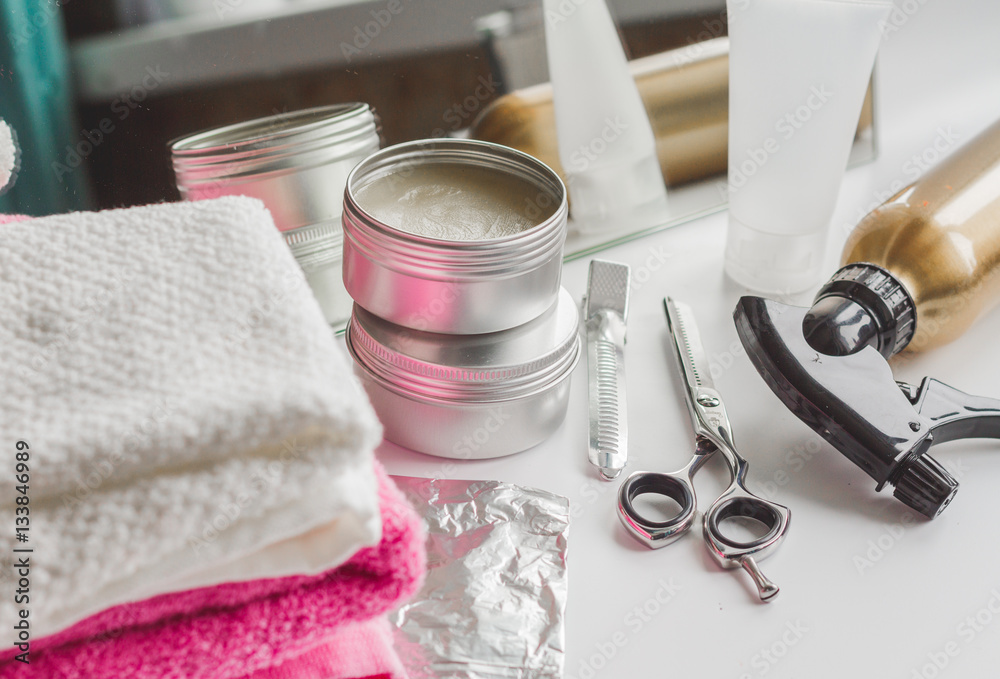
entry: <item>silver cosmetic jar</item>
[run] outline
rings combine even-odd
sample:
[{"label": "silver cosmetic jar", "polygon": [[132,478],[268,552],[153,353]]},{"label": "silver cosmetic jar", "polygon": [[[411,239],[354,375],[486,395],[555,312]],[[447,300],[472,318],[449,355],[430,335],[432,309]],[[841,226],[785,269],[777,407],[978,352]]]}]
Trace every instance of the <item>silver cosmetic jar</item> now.
[{"label": "silver cosmetic jar", "polygon": [[243,195],[258,198],[265,204],[303,270],[328,322],[342,328],[350,315],[352,303],[344,287],[341,269],[343,192],[349,175],[357,163],[378,149],[380,144],[376,119],[367,104],[352,103],[319,107],[271,116],[198,132],[172,142],[170,146],[177,187],[184,200],[197,200],[227,195]]},{"label": "silver cosmetic jar", "polygon": [[565,418],[569,395],[570,377],[580,355],[579,311],[568,292],[560,288],[557,301],[539,317],[517,328],[494,333],[460,336],[415,331],[385,321],[356,305],[347,332],[347,346],[354,359],[354,367],[383,425],[386,439],[406,448],[433,455],[461,459],[478,459],[508,455],[525,450],[548,438]]},{"label": "silver cosmetic jar", "polygon": [[[350,175],[344,197],[343,224],[344,235],[343,264],[345,286],[357,304],[378,317],[411,329],[448,334],[478,334],[507,330],[531,321],[554,304],[559,290],[568,209],[565,186],[555,172],[529,155],[492,143],[468,140],[437,139],[404,143],[384,149],[363,160]],[[359,201],[359,194],[382,182],[382,189],[398,181],[417,184],[441,168],[469,168],[483,185],[471,187],[468,195],[489,213],[489,194],[495,183],[516,179],[524,195],[504,196],[510,204],[517,205],[524,219],[538,222],[518,232],[500,237],[467,240],[417,235],[375,218]]]}]

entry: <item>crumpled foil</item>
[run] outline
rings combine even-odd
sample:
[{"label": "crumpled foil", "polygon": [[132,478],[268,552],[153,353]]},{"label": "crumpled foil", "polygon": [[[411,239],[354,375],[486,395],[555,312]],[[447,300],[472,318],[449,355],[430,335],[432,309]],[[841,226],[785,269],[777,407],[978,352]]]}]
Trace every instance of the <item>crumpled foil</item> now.
[{"label": "crumpled foil", "polygon": [[561,679],[565,660],[564,625],[567,590],[566,552],[569,523],[569,499],[548,492],[495,481],[466,481],[392,477],[427,524],[428,573],[422,590],[389,618],[396,627],[394,645],[411,679]]}]

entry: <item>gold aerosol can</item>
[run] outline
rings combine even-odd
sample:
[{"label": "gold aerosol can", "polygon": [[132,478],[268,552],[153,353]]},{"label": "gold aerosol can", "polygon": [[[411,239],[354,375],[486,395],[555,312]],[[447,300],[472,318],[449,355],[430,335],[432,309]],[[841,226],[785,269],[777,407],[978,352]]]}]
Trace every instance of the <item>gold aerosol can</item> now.
[{"label": "gold aerosol can", "polygon": [[908,294],[913,304],[914,324],[912,338],[904,348],[917,351],[947,343],[958,337],[982,314],[1000,301],[1000,121],[997,121],[921,177],[863,218],[851,233],[845,247],[842,260],[844,266],[863,263],[876,266],[892,274]]}]

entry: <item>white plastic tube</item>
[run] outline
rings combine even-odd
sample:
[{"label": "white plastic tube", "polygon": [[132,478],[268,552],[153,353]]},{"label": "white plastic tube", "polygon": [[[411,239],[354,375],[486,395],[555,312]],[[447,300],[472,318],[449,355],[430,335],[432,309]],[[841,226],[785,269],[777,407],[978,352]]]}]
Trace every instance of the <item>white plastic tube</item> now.
[{"label": "white plastic tube", "polygon": [[725,258],[726,273],[737,282],[754,290],[777,295],[804,291],[820,281],[828,229],[881,37],[881,27],[892,5],[890,0],[728,0],[730,51],[729,152],[729,222]]},{"label": "white plastic tube", "polygon": [[655,140],[646,111],[628,67],[623,49],[605,0],[543,0],[545,31],[560,160],[566,176],[570,199],[570,215],[573,227],[583,233],[605,232],[627,227],[629,231],[663,223],[668,219],[666,189],[656,152]]}]

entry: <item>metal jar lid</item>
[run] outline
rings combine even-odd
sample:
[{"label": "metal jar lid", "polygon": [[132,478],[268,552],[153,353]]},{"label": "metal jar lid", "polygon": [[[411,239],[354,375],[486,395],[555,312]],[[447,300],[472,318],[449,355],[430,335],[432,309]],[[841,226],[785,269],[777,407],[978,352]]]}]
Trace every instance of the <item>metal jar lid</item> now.
[{"label": "metal jar lid", "polygon": [[578,331],[579,313],[569,293],[561,287],[556,304],[535,320],[510,330],[476,335],[451,335],[416,331],[392,324],[355,305],[347,336],[349,350],[359,365],[384,387],[408,397],[425,401],[452,402],[493,402],[523,398],[543,390],[562,379],[573,370],[580,354]]},{"label": "metal jar lid", "polygon": [[283,231],[338,218],[342,210],[342,189],[354,165],[380,147],[376,118],[366,103],[351,103],[319,107],[275,115],[202,131],[171,141],[170,146],[177,185],[182,197],[189,200],[227,195],[246,195],[260,198],[273,214],[278,228]]},{"label": "metal jar lid", "polygon": [[[529,269],[538,262],[547,260],[553,252],[561,253],[565,238],[568,207],[565,187],[557,175],[541,162],[519,151],[496,144],[472,140],[432,139],[397,144],[370,156],[356,166],[349,179],[345,194],[344,221],[345,236],[359,251],[380,262],[382,266],[403,273],[419,275],[457,276],[475,278],[507,277]],[[535,194],[527,198],[552,207],[551,214],[532,228],[510,236],[484,240],[445,240],[402,231],[371,216],[357,203],[356,194],[361,188],[373,182],[384,181],[394,173],[413,173],[426,166],[451,163],[465,165],[521,177],[535,187]]]}]

